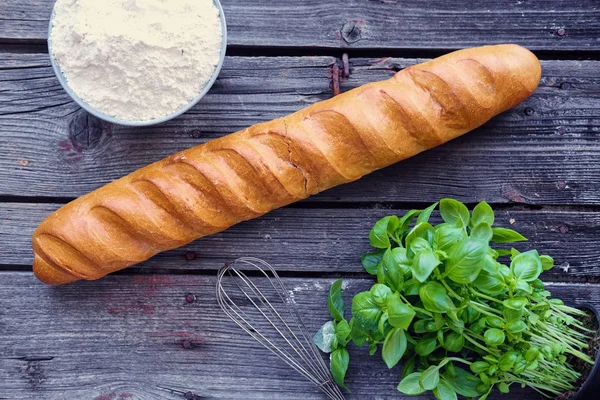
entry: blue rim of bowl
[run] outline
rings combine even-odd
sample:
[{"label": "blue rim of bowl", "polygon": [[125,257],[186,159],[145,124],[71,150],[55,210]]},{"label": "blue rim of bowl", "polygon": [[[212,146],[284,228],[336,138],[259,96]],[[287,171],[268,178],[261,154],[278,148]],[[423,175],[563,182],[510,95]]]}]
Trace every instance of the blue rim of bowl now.
[{"label": "blue rim of bowl", "polygon": [[219,60],[210,79],[207,81],[202,90],[190,103],[170,115],[150,120],[142,121],[123,120],[104,113],[91,106],[77,95],[70,87],[60,67],[54,57],[52,50],[51,30],[52,31],[55,10],[53,9],[49,23],[47,44],[50,60],[54,71],[61,85],[73,100],[82,108],[91,114],[103,120],[111,123],[125,126],[140,127],[156,125],[163,123],[180,116],[196,105],[206,94],[210,90],[220,73],[225,57],[227,45],[227,30],[226,21],[220,0],[212,0],[219,12],[222,30],[222,41]]}]

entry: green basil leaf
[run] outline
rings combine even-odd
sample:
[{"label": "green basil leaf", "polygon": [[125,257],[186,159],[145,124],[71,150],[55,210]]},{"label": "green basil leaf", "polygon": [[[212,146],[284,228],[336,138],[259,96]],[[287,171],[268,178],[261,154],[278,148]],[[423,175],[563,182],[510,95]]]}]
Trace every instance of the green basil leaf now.
[{"label": "green basil leaf", "polygon": [[491,241],[497,243],[511,243],[516,242],[527,241],[527,239],[519,233],[511,229],[498,227],[493,227],[493,236]]},{"label": "green basil leaf", "polygon": [[332,342],[335,335],[335,328],[334,321],[328,321],[321,327],[313,337],[313,341],[318,348],[322,351],[326,353],[330,353],[332,349],[331,348]]},{"label": "green basil leaf", "polygon": [[526,361],[522,360],[521,361],[517,361],[514,367],[513,368],[513,372],[517,375],[521,374],[527,368],[527,364]]},{"label": "green basil leaf", "polygon": [[521,253],[512,260],[510,268],[513,275],[517,280],[522,280],[528,282],[536,280],[542,271],[542,262],[536,250],[532,250],[527,252]]},{"label": "green basil leaf", "polygon": [[436,202],[422,211],[417,219],[416,224],[418,224],[424,222],[428,222],[431,215],[435,208],[437,207],[438,203]]},{"label": "green basil leaf", "polygon": [[456,368],[453,362],[450,361],[445,367],[445,374],[449,375],[449,376],[453,377],[457,376]]},{"label": "green basil leaf", "polygon": [[439,224],[436,228],[432,244],[435,249],[448,252],[454,244],[463,240],[467,238],[467,234],[464,228],[456,227],[452,225],[448,224]]},{"label": "green basil leaf", "polygon": [[426,390],[431,390],[435,389],[438,385],[440,381],[439,368],[438,366],[431,366],[421,373],[420,381],[419,382],[422,388]]},{"label": "green basil leaf", "polygon": [[363,254],[361,258],[362,267],[363,266],[367,273],[373,275],[377,274],[377,268],[383,257],[384,252],[385,251],[381,250],[379,251]]},{"label": "green basil leaf", "polygon": [[388,298],[387,304],[388,320],[391,326],[402,329],[407,330],[412,322],[413,319],[416,313],[411,307],[403,303],[400,299],[397,293],[396,294]]},{"label": "green basil leaf", "polygon": [[408,258],[406,249],[401,247],[396,247],[391,250],[391,255],[397,267],[401,270],[404,275],[407,275],[410,271],[411,266],[413,261]]},{"label": "green basil leaf", "polygon": [[508,321],[505,326],[505,329],[509,332],[514,334],[522,332],[526,330],[527,329],[527,325],[521,320],[517,320],[515,321]]},{"label": "green basil leaf", "polygon": [[525,291],[527,293],[532,294],[533,290],[533,289],[529,283],[525,281],[521,280],[517,280],[515,284],[515,288],[519,290]]},{"label": "green basil leaf", "polygon": [[[464,322],[460,319],[451,317],[445,320],[449,328],[455,332],[462,334],[464,331]],[[448,311],[448,316],[451,316],[453,310]]]},{"label": "green basil leaf", "polygon": [[484,222],[491,226],[493,225],[495,219],[493,210],[486,201],[482,201],[474,207],[472,214],[471,220],[470,222],[472,226],[476,226],[480,223]]},{"label": "green basil leaf", "polygon": [[452,388],[450,384],[443,379],[441,379],[437,387],[433,391],[435,398],[439,400],[457,400],[457,395],[453,388]]},{"label": "green basil leaf", "polygon": [[379,283],[372,286],[370,290],[371,297],[377,306],[381,307],[385,304],[388,297],[392,295],[391,289],[387,286]]},{"label": "green basil leaf", "polygon": [[535,347],[530,347],[525,353],[525,360],[529,362],[532,362],[538,359],[540,352],[539,348]]},{"label": "green basil leaf", "polygon": [[441,261],[448,259],[448,254],[445,252],[441,250],[435,250],[435,251],[438,255]]},{"label": "green basil leaf", "polygon": [[436,349],[437,345],[437,334],[428,334],[423,337],[416,343],[415,348],[416,353],[422,356],[426,356],[432,353]]},{"label": "green basil leaf", "polygon": [[533,313],[531,313],[527,316],[528,322],[529,320],[530,325],[534,326],[539,322],[540,318],[537,314]]},{"label": "green basil leaf", "polygon": [[445,222],[453,225],[459,222],[465,227],[468,226],[470,219],[470,214],[468,208],[462,203],[453,199],[445,198],[440,201],[440,213],[442,218]]},{"label": "green basil leaf", "polygon": [[336,336],[334,336],[331,343],[331,351],[335,351],[339,346],[339,343]]},{"label": "green basil leaf", "polygon": [[540,258],[542,263],[542,267],[543,271],[546,271],[552,269],[554,265],[554,260],[551,256],[545,255],[541,255]]},{"label": "green basil leaf", "polygon": [[439,282],[431,281],[422,286],[419,292],[420,298],[426,310],[437,313],[445,313],[454,308],[454,304],[448,295],[445,288]]},{"label": "green basil leaf", "polygon": [[486,371],[490,366],[491,365],[487,362],[483,361],[475,361],[477,362],[473,362],[470,366],[471,371],[476,374],[480,374]]},{"label": "green basil leaf", "polygon": [[466,319],[464,322],[471,324],[475,322],[480,318],[481,314],[481,313],[470,306],[468,306],[465,310]]},{"label": "green basil leaf", "polygon": [[384,342],[382,349],[382,357],[387,366],[391,369],[397,364],[404,354],[406,350],[407,346],[407,342],[406,335],[404,330],[399,328],[393,328],[387,335]]},{"label": "green basil leaf", "polygon": [[[484,258],[484,263],[482,269],[491,273],[491,274],[498,273],[501,264],[496,261],[490,254],[486,254]],[[489,246],[487,250],[492,250]]]},{"label": "green basil leaf", "polygon": [[517,296],[503,301],[503,305],[508,308],[515,310],[520,310],[524,309],[525,306],[529,304],[529,300],[525,297],[521,296]]},{"label": "green basil leaf", "polygon": [[369,355],[372,356],[376,353],[377,349],[377,342],[371,342],[369,346]]},{"label": "green basil leaf", "polygon": [[505,280],[511,276],[510,268],[502,264],[499,264],[498,266],[498,270],[500,273],[505,279]]},{"label": "green basil leaf", "polygon": [[402,233],[407,230],[413,220],[417,215],[421,214],[421,210],[410,210],[400,218],[400,227],[397,229]]},{"label": "green basil leaf", "polygon": [[[384,254],[383,258],[378,268],[378,282],[388,286],[395,291],[401,291],[404,283],[404,275],[403,268],[407,266],[401,267],[399,260],[403,261],[406,260],[406,250],[403,248],[396,248],[394,249],[387,249]],[[393,251],[398,250],[400,251]]]},{"label": "green basil leaf", "polygon": [[473,282],[479,274],[482,268],[488,246],[486,242],[469,238],[458,243],[453,247],[446,262],[446,273],[449,278],[455,282],[461,284],[468,284]]},{"label": "green basil leaf", "polygon": [[386,216],[380,220],[374,225],[369,234],[369,238],[371,246],[384,249],[391,246],[389,235],[389,233],[394,233],[397,228],[399,227],[400,223],[397,216]]},{"label": "green basil leaf", "polygon": [[421,373],[419,372],[414,372],[402,379],[397,387],[398,391],[399,391],[407,395],[419,395],[427,391],[422,387],[420,383]]},{"label": "green basil leaf", "polygon": [[432,323],[434,327],[434,325],[432,321],[428,320],[417,320],[414,324],[413,328],[415,332],[415,333],[419,334],[432,331],[435,329],[430,330],[428,329],[429,325],[427,324]]},{"label": "green basil leaf", "polygon": [[543,356],[546,360],[553,360],[554,356],[552,353],[552,350],[550,346],[543,346],[540,350]]},{"label": "green basil leaf", "polygon": [[498,391],[499,390],[501,393],[506,394],[510,392],[508,384],[504,382],[501,382],[497,384]]},{"label": "green basil leaf", "polygon": [[456,393],[462,396],[470,398],[477,397],[482,393],[477,390],[477,386],[480,382],[479,378],[476,377],[465,370],[461,368],[457,367],[455,369],[456,375],[451,377],[448,373],[443,375],[444,380],[449,384]]},{"label": "green basil leaf", "polygon": [[515,310],[510,308],[504,307],[503,310],[503,314],[504,318],[508,321],[516,321],[520,319],[523,315],[523,310]]},{"label": "green basil leaf", "polygon": [[338,279],[331,286],[328,298],[328,308],[331,315],[335,321],[339,321],[343,320],[344,316],[344,303],[341,292],[342,284],[342,280]]},{"label": "green basil leaf", "polygon": [[349,354],[346,348],[342,347],[332,352],[330,356],[330,370],[335,381],[337,385],[347,390],[348,390],[344,382],[349,363]]},{"label": "green basil leaf", "polygon": [[387,310],[385,313],[384,311],[378,323],[378,329],[381,334],[384,335],[387,327],[390,325],[388,324],[387,323],[388,315]]},{"label": "green basil leaf", "polygon": [[404,293],[406,296],[417,295],[419,294],[419,291],[423,284],[416,279],[412,278],[405,282],[404,289]]},{"label": "green basil leaf", "polygon": [[380,307],[375,302],[370,292],[361,292],[354,296],[352,303],[352,314],[359,324],[360,324],[368,330],[373,330],[377,329],[379,320],[382,314]]},{"label": "green basil leaf", "polygon": [[487,324],[492,327],[495,328],[503,329],[504,327],[504,322],[501,318],[494,316],[489,315],[485,317],[485,319]]},{"label": "green basil leaf", "polygon": [[530,282],[530,286],[535,289],[540,290],[544,290],[544,285],[543,281],[541,281],[538,277],[538,279],[532,282]]},{"label": "green basil leaf", "polygon": [[340,345],[345,346],[349,342],[350,338],[351,328],[348,322],[344,319],[340,321],[335,325],[335,335],[337,340]]},{"label": "green basil leaf", "polygon": [[350,337],[356,346],[361,347],[363,346],[369,336],[367,329],[358,322],[355,317],[352,317],[349,324],[351,332],[350,333]]},{"label": "green basil leaf", "polygon": [[412,357],[405,362],[402,369],[401,378],[402,379],[406,378],[406,377],[414,372],[415,365],[416,359],[416,355],[412,355],[414,356]]},{"label": "green basil leaf", "polygon": [[435,232],[435,230],[428,222],[424,222],[416,225],[407,235],[405,240],[406,244],[406,248],[411,249],[412,247],[412,242],[417,238],[421,238],[425,240],[429,243],[432,243]]},{"label": "green basil leaf", "polygon": [[447,334],[444,339],[443,347],[448,351],[457,353],[461,351],[464,346],[465,340],[463,335],[453,331]]},{"label": "green basil leaf", "polygon": [[430,250],[431,250],[431,246],[428,241],[420,237],[415,237],[410,243],[410,250],[415,254],[421,251]]},{"label": "green basil leaf", "polygon": [[498,255],[498,257],[504,256],[511,255],[511,250],[507,249],[495,249]]},{"label": "green basil leaf", "polygon": [[437,337],[438,341],[443,348],[444,346],[444,331],[441,329],[440,328],[437,332]]},{"label": "green basil leaf", "polygon": [[436,329],[434,330],[440,330],[446,323],[446,321],[444,317],[441,313],[435,313],[434,311],[434,322],[436,326]]},{"label": "green basil leaf", "polygon": [[518,353],[513,351],[506,353],[499,358],[498,363],[498,367],[503,371],[508,371],[512,369],[518,358]]},{"label": "green basil leaf", "polygon": [[554,356],[555,357],[556,357],[561,354],[566,350],[566,346],[563,344],[561,344],[556,342],[552,344],[552,352]]},{"label": "green basil leaf", "polygon": [[435,251],[431,250],[426,250],[415,254],[411,268],[412,274],[417,280],[424,283],[433,271],[441,262],[438,255]]},{"label": "green basil leaf", "polygon": [[479,274],[473,283],[473,286],[482,292],[494,296],[505,292],[507,288],[504,278],[499,271],[495,273],[491,273],[484,269]]},{"label": "green basil leaf", "polygon": [[511,260],[519,254],[520,254],[520,251],[516,249],[513,247],[512,249],[511,247],[510,254],[510,258]]},{"label": "green basil leaf", "polygon": [[486,222],[481,222],[474,226],[470,233],[470,237],[474,239],[478,239],[486,242],[487,244],[491,240],[493,236],[493,232],[491,226]]},{"label": "green basil leaf", "polygon": [[505,339],[505,335],[503,331],[499,329],[495,328],[491,328],[486,330],[484,337],[485,343],[489,346],[498,346],[504,343]]}]

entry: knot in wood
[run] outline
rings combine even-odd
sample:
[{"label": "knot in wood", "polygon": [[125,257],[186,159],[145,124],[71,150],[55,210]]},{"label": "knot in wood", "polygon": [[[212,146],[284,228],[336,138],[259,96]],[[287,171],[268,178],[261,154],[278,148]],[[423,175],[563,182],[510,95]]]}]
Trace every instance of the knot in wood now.
[{"label": "knot in wood", "polygon": [[195,129],[191,131],[190,134],[191,137],[197,139],[202,137],[202,132],[199,130],[197,129]]},{"label": "knot in wood", "polygon": [[362,39],[362,32],[360,27],[358,21],[348,21],[341,27],[341,35],[345,42],[350,43],[354,43]]},{"label": "knot in wood", "polygon": [[571,85],[569,82],[564,82],[560,84],[560,88],[564,90],[570,89]]},{"label": "knot in wood", "polygon": [[193,303],[195,300],[196,299],[194,295],[192,294],[187,294],[186,297],[186,302],[189,303]]},{"label": "knot in wood", "polygon": [[526,116],[530,116],[534,114],[535,112],[534,108],[528,107],[524,109],[524,112]]},{"label": "knot in wood", "polygon": [[86,111],[82,109],[75,113],[73,115],[68,127],[69,131],[69,137],[75,149],[80,151],[92,149],[96,147],[100,144],[104,134],[103,123],[100,119],[90,114]]}]

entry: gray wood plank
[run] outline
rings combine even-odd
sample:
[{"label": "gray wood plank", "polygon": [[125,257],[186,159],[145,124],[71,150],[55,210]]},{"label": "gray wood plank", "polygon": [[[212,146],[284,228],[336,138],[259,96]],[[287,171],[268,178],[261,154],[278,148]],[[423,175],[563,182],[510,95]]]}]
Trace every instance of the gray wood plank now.
[{"label": "gray wood plank", "polygon": [[[345,272],[358,273],[364,272],[360,263],[360,255],[371,250],[368,239],[369,230],[378,219],[387,215],[403,215],[405,210],[360,208],[355,209],[283,208],[258,219],[242,223],[224,232],[200,239],[182,248],[160,254],[135,268],[156,273],[162,270],[214,270],[236,258],[250,256],[262,258],[283,270],[294,272],[341,273]],[[554,280],[569,281],[596,281],[600,279],[599,252],[597,244],[600,240],[600,213],[582,210],[567,210],[560,208],[550,208],[542,210],[509,209],[497,211],[497,225],[515,228],[531,240],[526,243],[515,244],[516,249],[535,249],[554,256],[557,266],[545,276]],[[31,245],[31,236],[35,228],[47,215],[59,206],[54,204],[22,204],[0,203],[0,264],[8,268],[15,265],[30,265],[33,260]],[[439,223],[436,211],[432,220]]]},{"label": "gray wood plank", "polygon": [[[600,11],[595,0],[529,2],[508,0],[474,1],[414,0],[409,3],[397,1],[347,1],[337,0],[325,2],[318,0],[280,1],[222,0],[229,29],[229,44],[235,46],[262,47],[267,46],[336,48],[401,48],[405,49],[424,48],[446,49],[507,42],[519,43],[535,49],[566,50],[600,50]],[[5,0],[0,10],[0,41],[45,41],[53,0]]]},{"label": "gray wood plank", "polygon": [[[42,286],[28,273],[4,273],[0,277],[0,398],[75,399],[118,400],[125,399],[142,400],[183,399],[188,392],[211,399],[323,399],[316,389],[259,346],[223,315],[215,301],[213,277],[172,275],[138,276],[115,276],[95,282],[85,282],[54,288]],[[379,358],[369,358],[366,349],[351,348],[351,367],[347,378],[352,392],[348,399],[409,399],[396,391],[400,367],[388,370]],[[286,279],[285,284],[299,306],[309,332],[313,332],[328,319],[326,298],[331,279]],[[600,286],[587,284],[550,284],[548,290],[572,304],[589,303],[600,307]],[[346,279],[344,295],[348,304],[352,295],[369,287],[371,280]],[[523,391],[500,399],[538,399],[531,391]],[[186,301],[186,295],[196,296],[192,304]]]},{"label": "gray wood plank", "polygon": [[[285,115],[316,101],[331,97],[330,68],[335,59],[327,57],[228,57],[221,75],[214,88],[198,106],[180,118],[160,126],[144,129],[135,129],[106,125],[90,120],[71,102],[54,77],[45,54],[0,54],[0,195],[15,196],[77,197],[138,168],[178,151],[262,121]],[[444,196],[453,196],[472,202],[482,199],[497,203],[520,202],[535,204],[598,204],[600,197],[596,182],[600,181],[600,145],[597,139],[600,131],[600,79],[597,74],[599,61],[543,61],[543,80],[536,93],[523,104],[505,113],[471,134],[349,184],[321,194],[308,201],[377,202],[432,202]],[[343,91],[371,81],[389,78],[396,70],[423,60],[414,59],[351,59],[351,76],[341,84]]]}]

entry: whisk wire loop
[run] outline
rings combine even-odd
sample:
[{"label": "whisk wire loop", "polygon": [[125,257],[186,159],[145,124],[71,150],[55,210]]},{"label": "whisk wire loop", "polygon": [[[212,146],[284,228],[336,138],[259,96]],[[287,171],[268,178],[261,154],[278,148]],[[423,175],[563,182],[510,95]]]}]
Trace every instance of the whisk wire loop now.
[{"label": "whisk wire loop", "polygon": [[[344,400],[344,396],[333,380],[326,364],[307,333],[307,330],[297,309],[293,298],[272,266],[259,258],[243,257],[229,265],[225,265],[219,272],[217,278],[217,301],[227,316],[231,319],[255,340],[299,373],[308,379],[333,400]],[[257,278],[251,277],[243,271],[258,271]]]}]

